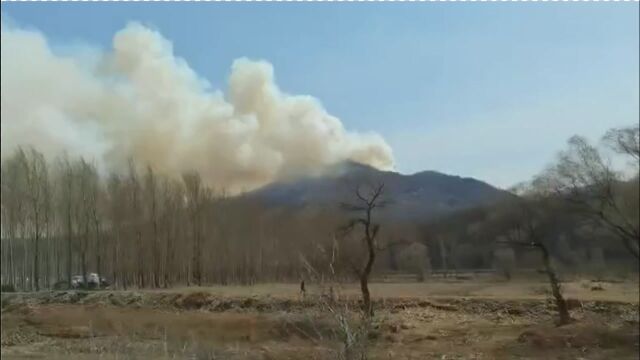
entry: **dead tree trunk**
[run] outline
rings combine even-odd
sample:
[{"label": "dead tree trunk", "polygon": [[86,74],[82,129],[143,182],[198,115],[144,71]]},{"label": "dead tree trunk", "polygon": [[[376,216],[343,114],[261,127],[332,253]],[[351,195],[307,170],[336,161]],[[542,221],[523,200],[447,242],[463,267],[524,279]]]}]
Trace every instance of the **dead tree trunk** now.
[{"label": "dead tree trunk", "polygon": [[36,231],[34,243],[34,283],[35,291],[39,291],[40,290],[39,281],[40,274],[39,263],[40,262],[39,255],[39,244],[40,246],[39,231],[37,223],[35,232]]},{"label": "dead tree trunk", "polygon": [[367,313],[372,316],[373,314],[373,308],[371,303],[370,294],[368,286],[368,281],[375,258],[375,251],[370,250],[368,260],[364,271],[360,275],[360,285],[362,294],[363,306],[363,310]]},{"label": "dead tree trunk", "polygon": [[74,174],[75,173],[74,169],[67,159],[65,157],[62,167],[63,175],[62,173],[63,185],[61,201],[63,203],[64,219],[64,227],[66,227],[66,274],[68,288],[71,289],[72,285],[72,254],[73,228],[72,223],[74,215],[73,211],[74,207],[73,197],[75,196],[74,189],[75,189]]},{"label": "dead tree trunk", "polygon": [[145,258],[144,255],[142,237],[142,233],[140,229],[139,230],[139,225],[136,225],[136,239],[138,260],[137,263],[137,285],[140,289],[145,287],[145,281],[143,261],[140,261]]},{"label": "dead tree trunk", "polygon": [[545,268],[545,272],[548,277],[551,289],[556,305],[559,317],[557,324],[560,326],[568,324],[572,321],[566,301],[562,295],[560,282],[554,268],[551,263],[550,255],[545,244],[539,241],[524,242],[522,241],[507,241],[502,243],[504,243],[538,249],[541,252],[543,260],[543,264]]},{"label": "dead tree trunk", "polygon": [[358,202],[355,204],[342,204],[342,207],[348,211],[355,212],[359,212],[364,215],[353,219],[342,229],[346,233],[351,231],[355,226],[360,225],[364,228],[364,234],[363,239],[367,247],[367,253],[366,262],[362,270],[356,266],[353,267],[359,278],[363,304],[363,312],[368,316],[373,316],[374,312],[371,299],[368,283],[376,257],[377,246],[376,241],[376,237],[380,228],[378,224],[373,224],[372,214],[375,209],[384,206],[380,198],[384,190],[384,184],[380,184],[365,195],[362,194],[359,188],[355,191]]},{"label": "dead tree trunk", "polygon": [[67,262],[66,266],[67,278],[67,285],[70,290],[72,284],[72,280],[71,282],[72,276],[72,236],[71,219],[71,215],[70,210],[67,216],[67,243],[66,241],[67,249],[67,254],[66,258]]},{"label": "dead tree trunk", "polygon": [[119,261],[118,263],[119,245],[120,241],[119,238],[120,232],[119,234],[120,229],[117,227],[115,227],[113,237],[113,243],[114,241],[112,252],[112,270],[111,268],[112,276],[112,280],[115,287],[119,286],[118,281],[118,270]]},{"label": "dead tree trunk", "polygon": [[365,232],[368,255],[366,264],[361,274],[360,279],[364,311],[372,316],[373,314],[373,309],[370,298],[370,294],[368,286],[368,280],[371,273],[376,256],[376,252],[374,240],[378,230],[378,226],[374,224],[374,231],[371,230],[371,208],[367,212],[367,223],[365,226]]},{"label": "dead tree trunk", "polygon": [[87,267],[87,253],[89,234],[89,224],[88,219],[85,222],[84,231],[81,248],[81,268],[83,279],[83,284],[85,288],[88,288]]},{"label": "dead tree trunk", "polygon": [[9,272],[10,270],[9,276],[11,285],[15,287],[16,285],[16,275],[14,257],[14,238],[13,231],[9,237]]},{"label": "dead tree trunk", "polygon": [[[102,249],[101,242],[100,223],[98,218],[96,214],[94,214],[94,222],[96,242],[95,249],[96,265],[96,269],[99,279],[102,275],[102,260],[101,253]],[[98,281],[98,289],[101,286],[100,281]]]},{"label": "dead tree trunk", "polygon": [[549,253],[545,245],[541,243],[536,243],[536,247],[540,249],[543,257],[543,262],[545,267],[545,271],[548,276],[553,296],[555,300],[559,317],[558,325],[565,325],[571,322],[571,318],[568,309],[567,304],[561,292],[560,283],[556,273],[551,264]]}]

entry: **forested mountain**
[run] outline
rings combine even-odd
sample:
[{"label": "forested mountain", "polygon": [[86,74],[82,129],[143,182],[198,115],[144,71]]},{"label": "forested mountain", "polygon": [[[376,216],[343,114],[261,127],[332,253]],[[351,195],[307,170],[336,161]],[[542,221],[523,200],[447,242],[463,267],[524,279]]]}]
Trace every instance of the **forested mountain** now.
[{"label": "forested mountain", "polygon": [[267,207],[298,209],[328,209],[337,208],[340,203],[352,199],[357,185],[384,183],[387,205],[382,212],[385,218],[406,221],[422,221],[457,211],[484,205],[488,205],[513,195],[476,179],[444,174],[434,171],[423,171],[408,176],[395,172],[383,171],[364,165],[352,162],[347,162],[332,167],[322,176],[275,183],[245,195],[249,199],[258,199]]}]

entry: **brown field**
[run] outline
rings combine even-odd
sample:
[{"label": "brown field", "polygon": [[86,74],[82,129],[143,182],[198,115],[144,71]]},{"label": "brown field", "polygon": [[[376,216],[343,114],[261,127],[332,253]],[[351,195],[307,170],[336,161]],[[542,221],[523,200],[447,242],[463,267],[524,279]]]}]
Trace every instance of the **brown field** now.
[{"label": "brown field", "polygon": [[[235,286],[135,291],[8,293],[2,295],[2,359],[337,359],[342,345],[337,335],[337,322],[319,303],[318,290],[311,285],[305,300],[299,297],[297,284],[264,284],[253,286]],[[487,279],[452,280],[417,283],[376,283],[371,285],[377,312],[366,342],[370,359],[638,359],[639,344],[638,321],[638,281],[599,283],[603,290],[594,290],[596,284],[586,280],[564,284],[564,291],[571,304],[575,323],[561,327],[554,326],[554,313],[545,282],[539,281],[495,281]],[[348,286],[341,290],[348,302],[358,298],[357,286]]]}]

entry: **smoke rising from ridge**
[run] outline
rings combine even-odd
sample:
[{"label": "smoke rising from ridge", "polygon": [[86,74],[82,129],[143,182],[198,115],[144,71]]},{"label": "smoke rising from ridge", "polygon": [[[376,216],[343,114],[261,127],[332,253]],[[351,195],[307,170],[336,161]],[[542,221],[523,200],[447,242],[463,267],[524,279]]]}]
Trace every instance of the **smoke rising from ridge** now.
[{"label": "smoke rising from ridge", "polygon": [[3,25],[1,39],[1,110],[2,157],[7,156],[19,145],[32,145],[50,157],[66,152],[95,160],[101,168],[117,171],[124,169],[130,156],[139,164],[150,165],[159,172],[171,175],[196,170],[212,185],[232,191],[254,188],[282,178],[318,173],[327,166],[346,160],[351,160],[388,170],[393,166],[392,150],[378,134],[347,132],[339,119],[327,113],[320,103],[313,97],[286,95],[275,84],[273,68],[269,63],[242,58],[233,62],[226,92],[210,90],[207,82],[196,74],[183,59],[174,56],[171,43],[154,30],[132,22],[114,36],[112,49],[107,53],[78,51],[62,55],[53,52],[46,39],[39,32]]}]

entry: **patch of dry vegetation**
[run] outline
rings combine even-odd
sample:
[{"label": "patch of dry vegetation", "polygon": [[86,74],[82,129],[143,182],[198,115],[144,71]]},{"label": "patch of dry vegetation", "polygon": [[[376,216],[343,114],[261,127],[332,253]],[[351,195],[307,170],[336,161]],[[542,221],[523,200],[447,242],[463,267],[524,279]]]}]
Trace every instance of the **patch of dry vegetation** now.
[{"label": "patch of dry vegetation", "polygon": [[[344,343],[343,333],[336,325],[335,318],[326,312],[314,293],[302,299],[256,295],[217,295],[216,290],[201,289],[179,292],[175,291],[63,292],[28,294],[2,294],[2,358],[17,359],[33,357],[68,359],[148,358],[247,359],[336,359],[336,352]],[[366,341],[367,353],[370,359],[498,359],[524,358],[575,359],[637,359],[638,349],[638,304],[618,301],[581,299],[571,311],[576,323],[561,327],[553,327],[554,305],[550,299],[532,297],[528,299],[499,299],[495,296],[485,297],[440,296],[432,297],[375,297],[376,316],[367,329]],[[358,327],[358,312],[347,313],[346,324],[353,327],[353,334]],[[351,309],[358,309],[358,296],[347,296],[343,302]],[[610,288],[608,284],[597,294],[608,293]]]}]

